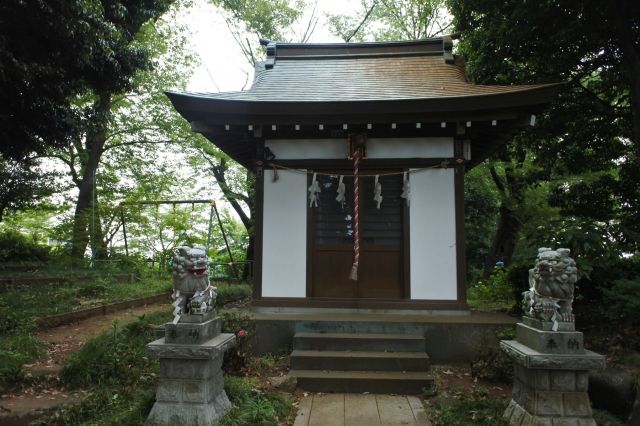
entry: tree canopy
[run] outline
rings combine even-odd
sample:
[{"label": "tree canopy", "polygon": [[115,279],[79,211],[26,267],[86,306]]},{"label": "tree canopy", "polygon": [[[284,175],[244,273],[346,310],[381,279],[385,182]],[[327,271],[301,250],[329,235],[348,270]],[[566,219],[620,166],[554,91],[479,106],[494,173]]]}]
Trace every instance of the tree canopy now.
[{"label": "tree canopy", "polygon": [[522,204],[523,190],[551,181],[549,203],[559,208],[563,218],[575,218],[572,223],[584,224],[585,219],[605,230],[601,238],[616,241],[618,253],[638,251],[639,243],[640,193],[637,183],[640,176],[640,5],[631,1],[615,1],[611,2],[546,0],[538,2],[513,2],[448,0],[456,30],[461,32],[459,51],[466,55],[468,73],[475,82],[504,84],[525,83],[564,83],[558,100],[539,121],[539,125],[519,137],[496,157],[507,165],[492,174],[499,188],[502,183],[509,200],[502,204],[506,212],[500,216],[507,221],[511,215],[517,228],[522,219],[513,214],[513,206]]},{"label": "tree canopy", "polygon": [[70,136],[77,134],[77,121],[81,112],[75,107],[74,98],[87,92],[122,91],[132,88],[132,78],[137,69],[147,69],[153,66],[145,47],[131,42],[143,23],[156,18],[167,10],[173,0],[151,0],[136,2],[113,0],[57,0],[45,2],[28,0],[20,2],[1,2],[0,11],[0,96],[3,100],[0,110],[0,148],[2,153],[15,159],[20,159],[32,152],[41,152],[46,146],[63,146]]}]

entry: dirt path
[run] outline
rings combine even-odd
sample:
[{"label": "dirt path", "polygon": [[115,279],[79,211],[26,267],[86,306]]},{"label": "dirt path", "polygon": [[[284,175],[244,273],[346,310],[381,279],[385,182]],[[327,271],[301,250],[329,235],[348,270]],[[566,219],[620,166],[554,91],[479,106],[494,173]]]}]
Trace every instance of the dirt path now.
[{"label": "dirt path", "polygon": [[33,381],[33,385],[0,396],[0,422],[3,426],[26,425],[59,405],[76,400],[81,396],[82,392],[66,392],[59,382],[58,375],[65,360],[85,342],[101,332],[110,328],[115,319],[121,325],[134,321],[141,315],[161,310],[170,310],[170,303],[157,303],[99,316],[92,317],[81,321],[36,332],[36,337],[47,344],[47,352],[45,357],[32,364],[25,365],[25,369],[33,376],[42,379]]}]

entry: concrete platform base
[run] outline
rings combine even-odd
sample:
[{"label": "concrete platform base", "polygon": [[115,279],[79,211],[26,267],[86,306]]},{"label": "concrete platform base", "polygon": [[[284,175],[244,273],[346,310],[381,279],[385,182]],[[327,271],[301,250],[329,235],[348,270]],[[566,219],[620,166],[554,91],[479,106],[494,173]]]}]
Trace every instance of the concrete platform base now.
[{"label": "concrete platform base", "polygon": [[432,362],[437,363],[472,360],[476,355],[477,351],[482,345],[498,343],[494,332],[516,325],[518,319],[502,314],[472,312],[467,315],[452,316],[448,315],[426,315],[413,313],[393,314],[337,313],[331,314],[313,312],[299,313],[281,313],[247,312],[256,322],[257,331],[251,343],[255,355],[281,351],[285,348],[293,346],[293,338],[296,333],[307,332],[411,334],[423,336],[426,342],[426,350]]},{"label": "concrete platform base", "polygon": [[[510,426],[554,426],[559,425],[584,426],[595,426],[588,395],[588,371],[602,369],[606,364],[604,356],[582,349],[582,332],[553,332],[535,329],[518,323],[518,335],[530,345],[545,349],[544,353],[518,341],[501,341],[501,347],[514,362],[514,385],[512,399],[503,416]],[[573,342],[579,342],[581,347],[577,348]]]}]

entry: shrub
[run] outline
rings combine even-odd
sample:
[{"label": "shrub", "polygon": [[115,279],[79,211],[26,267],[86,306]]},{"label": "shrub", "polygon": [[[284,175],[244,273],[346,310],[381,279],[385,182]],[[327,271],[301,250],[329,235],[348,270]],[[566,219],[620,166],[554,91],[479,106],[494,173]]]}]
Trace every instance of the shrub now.
[{"label": "shrub", "polygon": [[224,368],[228,371],[239,371],[246,366],[246,360],[251,351],[250,340],[255,333],[256,327],[255,321],[249,316],[241,312],[227,311],[229,312],[221,312],[220,316],[222,320],[222,331],[226,333],[232,333],[236,335],[236,347],[232,350],[226,351],[224,361]]},{"label": "shrub", "polygon": [[36,241],[18,232],[9,230],[0,234],[0,263],[11,262],[32,262],[36,261],[45,262],[49,259],[50,251],[49,247],[38,244]]},{"label": "shrub", "polygon": [[163,312],[141,318],[137,321],[121,328],[115,321],[110,332],[104,332],[86,343],[68,359],[63,368],[61,379],[65,385],[76,388],[99,384],[134,384],[138,381],[148,379],[142,372],[154,370],[157,360],[145,356],[145,345],[154,339],[153,324],[163,321],[168,314]]},{"label": "shrub", "polygon": [[25,333],[16,334],[0,337],[0,390],[4,390],[9,387],[18,383],[24,378],[23,364],[41,357],[45,352],[44,344],[30,334],[25,332]]},{"label": "shrub", "polygon": [[471,372],[473,377],[492,381],[507,382],[511,381],[513,377],[513,364],[510,358],[503,352],[499,346],[499,341],[504,340],[513,339],[515,336],[514,330],[510,328],[498,330],[495,334],[495,338],[483,337],[477,350],[477,356],[471,363]]},{"label": "shrub", "polygon": [[251,287],[247,284],[235,284],[231,285],[225,284],[221,284],[217,286],[217,291],[216,306],[221,307],[229,303],[244,299],[251,294]]},{"label": "shrub", "polygon": [[506,281],[512,290],[513,296],[515,302],[512,311],[517,314],[522,314],[522,307],[521,303],[523,298],[522,293],[529,290],[529,271],[534,265],[519,264],[515,264],[507,268],[506,275]]},{"label": "shrub", "polygon": [[602,426],[624,426],[628,424],[622,421],[613,415],[603,410],[593,409],[593,417],[597,425]]},{"label": "shrub", "polygon": [[514,305],[515,301],[513,297],[513,290],[507,279],[507,272],[505,268],[499,267],[494,272],[489,278],[474,285],[469,290],[469,302],[473,307],[484,310],[508,310]]},{"label": "shrub", "polygon": [[614,321],[619,321],[635,323],[640,322],[638,314],[640,311],[640,277],[633,279],[626,279],[616,280],[611,289],[604,289],[604,301],[608,308],[606,312],[607,317]]},{"label": "shrub", "polygon": [[98,297],[104,295],[108,291],[108,287],[105,282],[100,280],[101,281],[86,283],[88,284],[83,284],[78,287],[75,294],[79,297]]}]

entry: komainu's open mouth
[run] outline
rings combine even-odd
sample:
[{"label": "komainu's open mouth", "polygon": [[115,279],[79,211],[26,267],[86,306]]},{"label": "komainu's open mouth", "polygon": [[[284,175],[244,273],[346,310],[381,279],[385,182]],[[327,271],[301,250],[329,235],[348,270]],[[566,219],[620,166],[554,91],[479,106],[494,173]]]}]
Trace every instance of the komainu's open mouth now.
[{"label": "komainu's open mouth", "polygon": [[197,277],[198,277],[202,276],[206,274],[206,268],[191,268],[187,271],[189,271],[189,273]]}]

